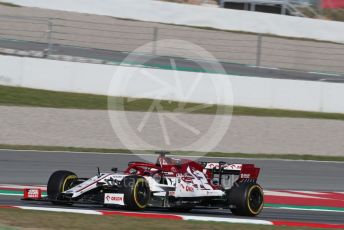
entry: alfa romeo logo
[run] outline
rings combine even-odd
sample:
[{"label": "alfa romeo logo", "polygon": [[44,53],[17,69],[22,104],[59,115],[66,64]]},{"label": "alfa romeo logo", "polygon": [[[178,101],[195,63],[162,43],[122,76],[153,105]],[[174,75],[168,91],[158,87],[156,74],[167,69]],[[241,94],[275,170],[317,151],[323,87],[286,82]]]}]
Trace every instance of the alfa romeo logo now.
[{"label": "alfa romeo logo", "polygon": [[[132,52],[115,71],[108,92],[108,112],[113,129],[125,147],[132,150],[173,150],[207,152],[213,150],[221,140],[229,127],[231,119],[233,99],[231,83],[228,77],[220,73],[225,73],[220,63],[208,52],[202,47],[186,41],[169,39],[152,42],[140,47]],[[153,46],[158,55],[148,55]],[[180,58],[182,56],[195,57],[187,60]],[[126,64],[135,62],[135,67]],[[150,65],[160,67],[154,68],[146,67]]]}]

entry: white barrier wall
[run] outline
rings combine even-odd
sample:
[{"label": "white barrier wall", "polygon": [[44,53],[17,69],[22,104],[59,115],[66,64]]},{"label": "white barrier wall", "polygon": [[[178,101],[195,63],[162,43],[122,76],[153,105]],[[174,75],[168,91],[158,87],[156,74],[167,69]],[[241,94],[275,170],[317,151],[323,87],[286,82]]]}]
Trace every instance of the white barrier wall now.
[{"label": "white barrier wall", "polygon": [[181,25],[185,25],[201,27],[208,27],[226,30],[243,31],[247,32],[271,34],[283,36],[312,39],[344,43],[344,23],[332,21],[311,19],[271,14],[233,10],[209,7],[184,4],[180,4],[149,0],[102,0],[100,1],[92,0],[6,0],[4,1],[25,6],[67,11],[100,15],[104,15],[121,18]]},{"label": "white barrier wall", "polygon": [[105,95],[109,94],[116,96],[154,98],[181,101],[208,103],[231,104],[242,106],[312,111],[344,113],[344,84],[323,82],[276,79],[237,76],[154,69],[135,67],[121,67],[117,66],[61,61],[33,58],[6,56],[0,56],[0,84],[5,85],[18,86],[59,91],[87,93]]}]

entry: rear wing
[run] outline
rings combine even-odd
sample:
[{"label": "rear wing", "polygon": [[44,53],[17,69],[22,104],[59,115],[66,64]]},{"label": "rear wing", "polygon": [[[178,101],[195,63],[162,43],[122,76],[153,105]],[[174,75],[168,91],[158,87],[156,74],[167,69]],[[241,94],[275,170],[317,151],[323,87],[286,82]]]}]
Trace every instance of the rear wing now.
[{"label": "rear wing", "polygon": [[212,162],[201,162],[205,170],[212,172],[215,176],[217,173],[220,179],[220,182],[223,175],[238,175],[238,181],[256,181],[258,178],[260,172],[260,168],[256,168],[254,164],[231,164],[224,162],[210,163]]}]

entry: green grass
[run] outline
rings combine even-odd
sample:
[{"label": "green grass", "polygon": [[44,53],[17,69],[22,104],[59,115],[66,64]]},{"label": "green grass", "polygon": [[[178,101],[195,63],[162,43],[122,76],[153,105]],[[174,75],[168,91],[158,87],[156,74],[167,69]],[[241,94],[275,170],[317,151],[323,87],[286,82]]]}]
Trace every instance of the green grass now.
[{"label": "green grass", "polygon": [[[275,154],[257,153],[253,154],[245,153],[237,153],[215,152],[203,152],[195,151],[191,152],[181,151],[175,150],[170,153],[174,155],[187,156],[194,156],[217,157],[239,158],[258,159],[278,159],[301,160],[306,160],[329,161],[344,161],[344,157],[338,156],[322,156],[312,155],[280,154]],[[90,148],[74,147],[48,146],[42,146],[20,145],[10,145],[0,144],[0,149],[25,150],[38,150],[45,151],[78,152],[82,152],[89,153],[87,152],[108,153],[122,153],[145,154],[154,154],[154,152],[160,150],[140,150],[118,149]]]},{"label": "green grass", "polygon": [[16,87],[0,86],[0,105],[32,106],[41,107],[66,108],[93,109],[107,109],[107,97],[87,94],[82,94],[61,92],[57,92],[44,90],[39,90],[26,88]]},{"label": "green grass", "polygon": [[14,230],[18,228],[15,228],[7,226],[0,225],[0,230]]},{"label": "green grass", "polygon": [[344,9],[324,9],[323,12],[324,17],[325,17],[331,20],[342,21],[344,21]]},{"label": "green grass", "polygon": [[[181,221],[161,219],[147,219],[134,217],[114,216],[102,216],[79,214],[32,211],[16,209],[0,209],[0,224],[1,224],[11,227],[27,228],[28,226],[32,229],[49,229],[53,230],[66,229],[80,230],[91,229],[100,229],[104,230],[111,229],[132,230],[130,229],[151,230],[161,230],[159,229],[170,230],[181,229],[186,230],[191,229],[206,230],[210,229],[215,230],[226,230],[230,229],[241,230],[272,230],[276,229],[286,230],[295,228],[285,227],[278,227],[262,225],[237,224],[233,224],[217,222],[187,221]],[[297,228],[297,229],[301,230],[310,228]]]},{"label": "green grass", "polygon": [[21,6],[11,3],[5,2],[0,2],[0,5],[11,7],[21,7]]},{"label": "green grass", "polygon": [[[58,92],[16,87],[0,86],[0,105],[21,106],[47,107],[56,108],[66,108],[85,109],[106,110],[108,107],[108,100],[107,96],[74,93]],[[302,118],[334,119],[339,120],[344,120],[344,114],[332,113],[310,112],[288,110],[272,109],[255,108],[236,106],[233,109],[233,115],[258,116],[285,117]],[[112,98],[114,103],[118,106],[122,105],[121,110],[132,111],[147,111],[153,101],[152,99],[140,99],[127,101],[129,100],[126,98]],[[201,105],[194,103],[187,103],[182,108],[180,103],[172,101],[167,101],[161,100],[160,104],[165,112],[188,112],[183,110]],[[190,113],[209,114],[215,114],[217,110],[222,111],[232,108],[226,106],[204,105],[203,108]]]},{"label": "green grass", "polygon": [[308,17],[328,20],[340,21],[344,21],[344,9],[321,9],[321,10],[314,8],[311,11],[310,9],[306,7],[307,8],[299,8],[300,11]]}]

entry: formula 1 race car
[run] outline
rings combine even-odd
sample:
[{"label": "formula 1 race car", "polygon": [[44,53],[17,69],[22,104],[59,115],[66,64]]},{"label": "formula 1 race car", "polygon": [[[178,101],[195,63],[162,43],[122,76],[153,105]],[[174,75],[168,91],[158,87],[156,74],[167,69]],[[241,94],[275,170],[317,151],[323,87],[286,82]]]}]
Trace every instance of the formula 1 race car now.
[{"label": "formula 1 race car", "polygon": [[98,174],[91,178],[79,178],[71,171],[56,171],[50,177],[47,186],[47,197],[42,198],[40,192],[33,189],[26,189],[24,193],[24,200],[31,200],[48,201],[58,205],[78,203],[89,204],[100,204],[108,207],[117,206],[122,206],[132,210],[142,210],[148,207],[162,207],[185,212],[197,207],[207,207],[229,208],[234,215],[251,216],[257,216],[263,209],[263,191],[257,180],[260,169],[251,164],[230,164],[223,162],[212,163],[208,162],[197,162],[189,160],[167,157],[165,152],[160,152],[156,164],[141,162],[130,162],[127,169],[123,172],[119,172],[116,168],[112,168],[112,173],[100,173],[98,167]]}]

